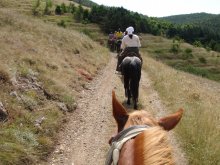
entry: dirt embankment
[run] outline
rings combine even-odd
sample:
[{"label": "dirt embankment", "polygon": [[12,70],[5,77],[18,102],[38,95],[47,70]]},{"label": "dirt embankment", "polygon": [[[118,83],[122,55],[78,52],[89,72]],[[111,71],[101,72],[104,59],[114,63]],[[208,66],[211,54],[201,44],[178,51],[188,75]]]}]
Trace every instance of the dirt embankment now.
[{"label": "dirt embankment", "polygon": [[[68,123],[63,131],[59,135],[59,143],[56,148],[54,152],[51,156],[48,162],[42,164],[59,165],[103,165],[105,161],[105,157],[108,149],[109,148],[108,141],[112,134],[116,129],[115,121],[112,116],[111,99],[111,95],[112,89],[115,89],[117,96],[124,98],[123,84],[122,83],[119,75],[115,74],[116,61],[115,54],[111,54],[111,59],[109,63],[106,67],[101,73],[92,83],[88,85],[86,90],[81,92],[81,98],[78,103],[78,107],[68,118]],[[141,106],[145,109],[150,111],[157,116],[162,116],[166,113],[165,108],[161,103],[157,94],[151,86],[151,84],[147,74],[142,72],[142,75],[140,87],[140,98]],[[179,163],[179,165],[183,165],[187,164],[183,154],[179,147],[175,147],[175,156]],[[175,139],[171,133],[171,140],[174,146],[178,146]]]}]

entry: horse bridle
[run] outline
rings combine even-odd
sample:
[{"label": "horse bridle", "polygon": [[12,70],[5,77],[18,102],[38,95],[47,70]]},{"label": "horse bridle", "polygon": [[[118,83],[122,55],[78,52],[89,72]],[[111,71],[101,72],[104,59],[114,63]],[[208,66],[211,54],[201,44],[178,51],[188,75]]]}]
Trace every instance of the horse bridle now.
[{"label": "horse bridle", "polygon": [[145,125],[135,125],[137,126],[132,126],[120,132],[112,139],[111,143],[111,147],[108,152],[106,160],[105,165],[111,165],[113,161],[113,165],[117,165],[119,158],[120,151],[122,147],[125,142],[141,133],[150,127],[151,126]]}]

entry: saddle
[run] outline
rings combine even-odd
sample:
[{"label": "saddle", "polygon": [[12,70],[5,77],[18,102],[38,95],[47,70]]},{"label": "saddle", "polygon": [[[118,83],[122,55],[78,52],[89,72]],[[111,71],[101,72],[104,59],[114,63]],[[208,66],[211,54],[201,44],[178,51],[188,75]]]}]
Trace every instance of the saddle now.
[{"label": "saddle", "polygon": [[131,57],[135,56],[139,58],[141,61],[142,64],[143,62],[143,60],[140,53],[139,54],[139,49],[136,47],[128,47],[126,48],[120,53],[118,57],[118,61],[117,65],[116,70],[117,71],[121,72],[121,68],[120,66],[124,58],[128,56]]}]

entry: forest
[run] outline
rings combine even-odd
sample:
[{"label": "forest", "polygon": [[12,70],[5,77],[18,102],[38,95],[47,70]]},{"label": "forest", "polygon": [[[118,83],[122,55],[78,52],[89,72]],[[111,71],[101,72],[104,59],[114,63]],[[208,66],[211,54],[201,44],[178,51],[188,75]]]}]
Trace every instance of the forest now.
[{"label": "forest", "polygon": [[93,6],[89,15],[89,20],[94,23],[98,23],[101,27],[106,33],[116,30],[119,28],[123,30],[129,26],[133,26],[137,33],[149,33],[155,35],[159,35],[164,36],[170,38],[178,38],[184,40],[184,41],[199,47],[204,47],[208,50],[220,51],[220,32],[216,29],[215,29],[218,19],[213,19],[209,21],[206,21],[206,24],[199,24],[198,22],[192,23],[192,20],[190,23],[178,24],[172,23],[164,19],[158,18],[148,17],[140,14],[136,12],[132,12],[121,7],[107,7],[100,5],[102,6]]},{"label": "forest", "polygon": [[[65,13],[69,11],[73,14],[75,19],[79,22],[86,23],[95,23],[99,25],[103,31],[107,34],[116,31],[120,28],[123,32],[129,26],[133,26],[135,30],[135,33],[147,33],[152,34],[156,36],[163,36],[169,38],[173,38],[187,42],[197,47],[203,47],[208,50],[212,50],[220,52],[220,18],[219,20],[220,15],[209,14],[205,13],[199,13],[158,18],[156,17],[149,17],[136,12],[133,12],[123,8],[124,7],[109,7],[97,4],[91,1],[87,0],[72,0],[77,3],[81,4],[77,7],[73,5],[66,7],[69,10],[66,10],[64,6],[57,6],[56,13],[61,14]],[[91,9],[86,9],[81,6],[86,6]]]}]

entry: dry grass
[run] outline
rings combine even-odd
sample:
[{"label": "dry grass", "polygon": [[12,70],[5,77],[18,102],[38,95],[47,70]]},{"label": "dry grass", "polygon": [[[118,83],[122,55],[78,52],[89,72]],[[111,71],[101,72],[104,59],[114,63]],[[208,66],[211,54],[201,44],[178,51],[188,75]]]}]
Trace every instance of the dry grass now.
[{"label": "dry grass", "polygon": [[219,143],[220,135],[220,110],[220,84],[215,82],[175,70],[148,57],[148,53],[145,53],[144,62],[144,70],[148,73],[152,80],[155,88],[158,92],[164,104],[166,105],[167,109],[174,112],[178,108],[182,107],[185,111],[183,118],[180,123],[176,129],[176,132],[180,138],[182,143],[182,147],[184,148],[189,160],[189,164],[195,165],[199,164],[210,165],[215,165],[220,163],[220,141]]},{"label": "dry grass", "polygon": [[[0,13],[0,43],[1,47],[0,52],[0,76],[4,83],[0,83],[0,100],[9,114],[9,120],[5,123],[0,123],[0,164],[35,164],[39,158],[43,159],[50,153],[53,148],[55,142],[54,135],[62,127],[65,117],[65,113],[60,110],[58,103],[63,103],[67,107],[68,111],[74,110],[76,106],[76,102],[80,91],[85,90],[87,84],[99,71],[108,61],[108,50],[93,41],[87,36],[74,30],[61,28],[34,18],[20,14],[21,13],[10,9],[10,4],[9,2],[7,8],[1,8]],[[40,126],[35,123],[42,119]],[[1,2],[1,5],[8,2],[7,1]]]}]

